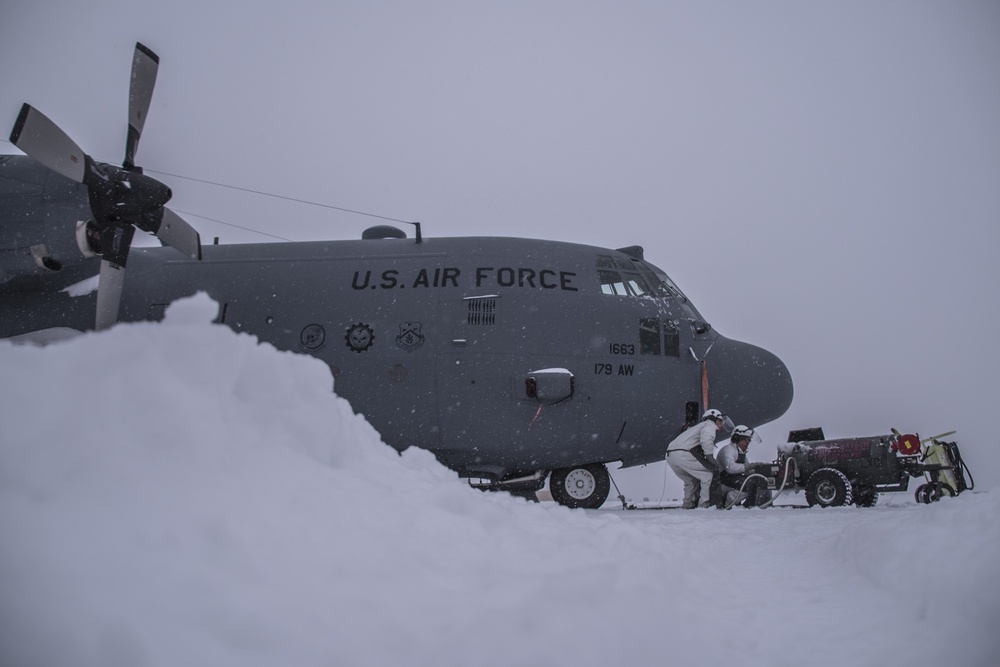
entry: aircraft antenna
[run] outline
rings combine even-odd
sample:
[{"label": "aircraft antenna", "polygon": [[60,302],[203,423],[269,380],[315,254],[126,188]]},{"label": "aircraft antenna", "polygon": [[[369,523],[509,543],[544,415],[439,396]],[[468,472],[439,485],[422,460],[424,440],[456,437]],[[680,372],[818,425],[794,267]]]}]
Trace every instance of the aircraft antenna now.
[{"label": "aircraft antenna", "polygon": [[343,212],[351,214],[369,217],[394,222],[406,224],[420,224],[392,217],[313,201],[234,185],[167,172],[159,171],[152,169],[146,169],[147,172],[161,175],[205,184],[228,189],[294,202]]}]

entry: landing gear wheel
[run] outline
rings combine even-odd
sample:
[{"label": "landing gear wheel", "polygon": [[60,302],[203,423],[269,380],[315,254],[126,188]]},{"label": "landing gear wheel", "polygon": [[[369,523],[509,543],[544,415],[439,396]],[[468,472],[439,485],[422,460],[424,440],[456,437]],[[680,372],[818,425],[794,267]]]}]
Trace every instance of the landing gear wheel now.
[{"label": "landing gear wheel", "polygon": [[806,499],[809,506],[818,505],[824,507],[841,506],[851,504],[853,499],[852,487],[847,477],[841,472],[833,468],[821,468],[813,473],[807,480],[805,490]]},{"label": "landing gear wheel", "polygon": [[605,466],[599,463],[552,470],[549,482],[550,491],[554,500],[562,505],[573,508],[597,509],[606,501],[610,488],[610,477]]},{"label": "landing gear wheel", "polygon": [[854,489],[854,502],[856,506],[866,508],[875,506],[878,500],[879,496],[878,492],[874,488],[868,487],[864,487],[859,489]]}]

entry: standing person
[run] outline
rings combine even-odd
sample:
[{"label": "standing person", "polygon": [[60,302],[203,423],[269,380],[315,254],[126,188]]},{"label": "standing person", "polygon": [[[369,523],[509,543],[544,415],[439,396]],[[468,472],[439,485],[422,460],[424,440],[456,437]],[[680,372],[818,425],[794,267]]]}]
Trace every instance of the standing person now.
[{"label": "standing person", "polygon": [[718,409],[709,409],[704,414],[701,422],[683,432],[668,444],[666,457],[667,463],[684,484],[684,492],[683,509],[689,509],[711,507],[710,494],[718,468],[713,457],[716,435],[726,420]]},{"label": "standing person", "polygon": [[[751,441],[755,438],[759,440],[752,428],[741,425],[734,428],[730,441],[720,451],[717,456],[717,464],[720,471],[719,476],[720,494],[719,507],[726,507],[741,503],[747,507],[756,506],[770,499],[765,483],[758,478],[752,478],[744,485],[748,477],[753,474],[752,465],[747,462],[747,450]],[[741,494],[740,488],[745,489]]]}]

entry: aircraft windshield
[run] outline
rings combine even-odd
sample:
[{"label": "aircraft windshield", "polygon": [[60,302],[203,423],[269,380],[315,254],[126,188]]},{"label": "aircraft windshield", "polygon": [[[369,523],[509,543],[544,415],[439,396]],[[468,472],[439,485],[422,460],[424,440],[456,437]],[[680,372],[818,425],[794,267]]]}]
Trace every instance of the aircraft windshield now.
[{"label": "aircraft windshield", "polygon": [[687,302],[687,298],[663,271],[643,261],[605,255],[598,255],[597,260],[598,276],[602,292],[609,295],[679,299],[683,302]]}]

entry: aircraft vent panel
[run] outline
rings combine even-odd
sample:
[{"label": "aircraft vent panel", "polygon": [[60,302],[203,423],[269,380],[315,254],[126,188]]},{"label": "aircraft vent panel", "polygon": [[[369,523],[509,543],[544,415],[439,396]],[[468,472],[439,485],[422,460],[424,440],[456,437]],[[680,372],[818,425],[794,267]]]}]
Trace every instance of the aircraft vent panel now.
[{"label": "aircraft vent panel", "polygon": [[468,300],[468,305],[467,324],[479,326],[492,326],[496,324],[497,310],[497,298],[477,298]]}]

